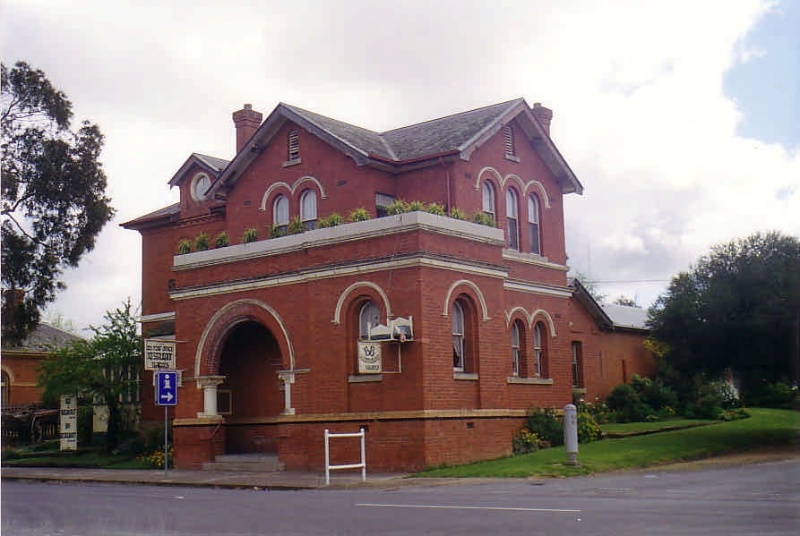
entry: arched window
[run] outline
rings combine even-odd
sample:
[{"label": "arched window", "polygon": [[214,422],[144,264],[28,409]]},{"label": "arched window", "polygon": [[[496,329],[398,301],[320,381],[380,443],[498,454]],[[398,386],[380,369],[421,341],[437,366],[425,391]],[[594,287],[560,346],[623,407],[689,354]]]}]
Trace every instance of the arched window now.
[{"label": "arched window", "polygon": [[459,301],[455,301],[452,306],[451,310],[453,345],[453,367],[455,371],[463,372],[465,369],[466,358],[465,351],[465,320],[463,307]]},{"label": "arched window", "polygon": [[519,233],[518,210],[518,197],[516,192],[513,188],[509,188],[506,193],[506,212],[507,220],[508,242],[508,247],[511,249],[519,250]]},{"label": "arched window", "polygon": [[492,183],[488,181],[484,181],[482,184],[482,208],[483,212],[491,217],[493,221],[496,221],[496,213],[495,192]]},{"label": "arched window", "polygon": [[274,228],[279,235],[285,235],[288,229],[289,219],[289,201],[287,197],[283,195],[277,195],[273,204],[273,224]]},{"label": "arched window", "polygon": [[362,340],[369,340],[369,330],[380,324],[380,308],[372,301],[367,301],[361,306],[359,314],[359,338]]},{"label": "arched window", "polygon": [[512,376],[521,376],[521,352],[520,339],[521,329],[519,321],[515,321],[512,325],[511,337],[512,359]]},{"label": "arched window", "polygon": [[287,145],[288,151],[288,161],[291,162],[296,161],[300,159],[299,148],[299,133],[295,130],[291,130],[288,135]]},{"label": "arched window", "polygon": [[6,371],[2,370],[0,374],[0,401],[3,407],[9,406],[10,396],[10,378]]},{"label": "arched window", "polygon": [[534,359],[535,377],[547,377],[547,366],[546,345],[544,337],[545,329],[542,322],[537,322],[534,327],[534,332],[533,336],[534,340]]},{"label": "arched window", "polygon": [[530,252],[539,255],[541,255],[540,216],[539,208],[540,204],[536,195],[532,194],[528,197],[528,219],[530,243]]},{"label": "arched window", "polygon": [[317,200],[316,193],[312,190],[305,190],[302,194],[300,200],[300,217],[304,227],[307,231],[316,228],[317,218]]}]

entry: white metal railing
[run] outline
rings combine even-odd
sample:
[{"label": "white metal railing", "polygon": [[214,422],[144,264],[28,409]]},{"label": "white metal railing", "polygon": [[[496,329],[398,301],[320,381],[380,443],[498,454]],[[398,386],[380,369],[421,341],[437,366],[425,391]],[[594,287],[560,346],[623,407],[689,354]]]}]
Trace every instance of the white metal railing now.
[{"label": "white metal railing", "polygon": [[[363,426],[358,433],[330,433],[328,429],[324,430],[325,448],[325,470],[326,486],[330,484],[330,471],[344,469],[361,469],[362,477],[362,481],[366,481],[365,439],[365,432]],[[329,442],[330,438],[360,438],[360,444],[361,462],[357,464],[330,465],[330,451]]]}]

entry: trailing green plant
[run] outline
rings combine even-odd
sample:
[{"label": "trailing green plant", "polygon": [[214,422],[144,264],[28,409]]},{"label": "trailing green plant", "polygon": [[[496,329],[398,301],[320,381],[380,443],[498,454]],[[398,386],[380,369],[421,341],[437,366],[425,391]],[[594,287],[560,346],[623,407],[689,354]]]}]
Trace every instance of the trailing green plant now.
[{"label": "trailing green plant", "polygon": [[526,420],[526,428],[544,441],[548,442],[552,447],[564,444],[563,418],[552,408],[532,408],[528,413]]},{"label": "trailing green plant", "polygon": [[335,227],[341,225],[345,223],[344,218],[338,213],[334,212],[325,218],[323,218],[318,221],[317,228],[319,229],[331,227]]},{"label": "trailing green plant", "polygon": [[196,251],[203,251],[208,250],[209,246],[209,238],[207,232],[201,232],[195,239],[195,247]]},{"label": "trailing green plant", "polygon": [[443,205],[436,203],[429,203],[425,209],[428,213],[430,213],[435,215],[444,216],[445,214]]},{"label": "trailing green plant", "polygon": [[363,207],[359,207],[350,212],[349,217],[350,222],[356,222],[369,220],[371,217],[369,211]]},{"label": "trailing green plant", "polygon": [[191,240],[187,239],[183,239],[178,242],[177,252],[179,255],[191,253],[192,249],[192,244]]},{"label": "trailing green plant", "polygon": [[386,210],[388,215],[396,215],[405,213],[409,211],[409,204],[401,199],[397,199],[388,206]]},{"label": "trailing green plant", "polygon": [[258,237],[258,230],[255,228],[249,228],[244,230],[242,237],[242,243],[250,243],[256,241]]},{"label": "trailing green plant", "polygon": [[215,240],[215,247],[218,248],[227,247],[229,244],[229,237],[227,231],[222,231],[216,235]]},{"label": "trailing green plant", "polygon": [[496,226],[494,219],[492,216],[482,211],[478,211],[473,215],[472,219],[473,223],[475,223],[492,227]]},{"label": "trailing green plant", "polygon": [[295,216],[290,222],[288,226],[288,234],[299,234],[304,232],[305,228],[299,216]]},{"label": "trailing green plant", "polygon": [[460,209],[456,207],[452,207],[454,208],[451,208],[449,216],[454,219],[461,220],[466,220],[466,214]]}]

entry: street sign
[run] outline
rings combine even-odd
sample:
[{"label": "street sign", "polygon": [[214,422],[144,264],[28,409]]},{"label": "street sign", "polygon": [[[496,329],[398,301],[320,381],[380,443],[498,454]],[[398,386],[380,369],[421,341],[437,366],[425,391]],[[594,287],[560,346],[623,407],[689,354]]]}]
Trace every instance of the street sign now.
[{"label": "street sign", "polygon": [[160,370],[155,372],[156,378],[156,403],[160,406],[173,406],[177,405],[177,392],[178,384],[177,371]]},{"label": "street sign", "polygon": [[145,339],[145,370],[155,370],[163,368],[172,369],[176,367],[175,350],[175,342],[170,340],[152,339]]}]

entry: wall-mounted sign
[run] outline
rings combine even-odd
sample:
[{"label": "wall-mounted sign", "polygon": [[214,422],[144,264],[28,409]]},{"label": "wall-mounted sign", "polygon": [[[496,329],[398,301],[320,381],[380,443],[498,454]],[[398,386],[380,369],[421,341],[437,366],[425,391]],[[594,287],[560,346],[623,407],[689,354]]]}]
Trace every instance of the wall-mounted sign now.
[{"label": "wall-mounted sign", "polygon": [[379,374],[382,372],[381,343],[360,341],[358,343],[358,370],[360,374]]},{"label": "wall-mounted sign", "polygon": [[154,339],[145,339],[145,370],[172,369],[176,368],[175,350],[176,346],[174,341]]},{"label": "wall-mounted sign", "polygon": [[59,418],[60,438],[60,450],[77,450],[77,397],[73,395],[62,395],[60,398],[60,414]]}]

